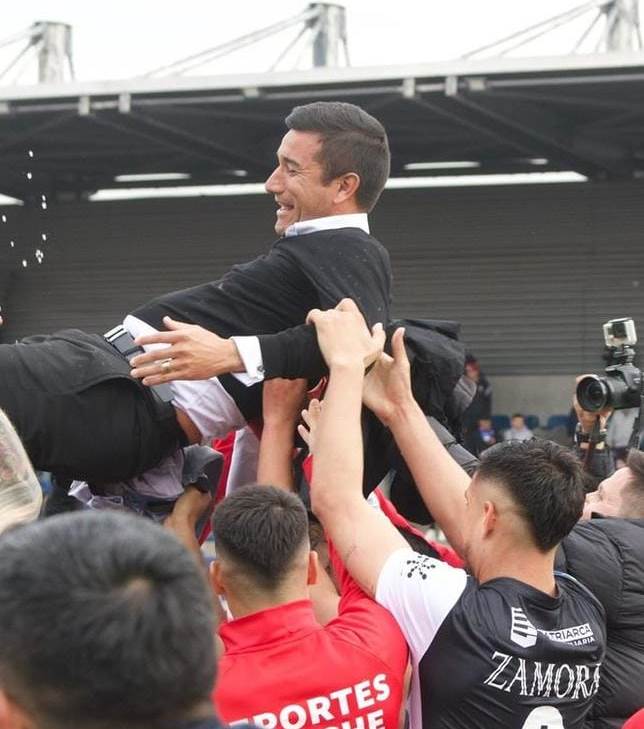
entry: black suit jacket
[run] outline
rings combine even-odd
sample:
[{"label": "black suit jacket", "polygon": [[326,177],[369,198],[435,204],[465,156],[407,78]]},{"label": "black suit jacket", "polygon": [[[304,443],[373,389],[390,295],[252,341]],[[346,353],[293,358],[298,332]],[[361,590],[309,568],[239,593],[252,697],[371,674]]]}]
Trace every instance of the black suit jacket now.
[{"label": "black suit jacket", "polygon": [[198,324],[224,337],[258,335],[266,378],[318,378],[326,371],[314,328],[303,323],[312,308],[329,309],[346,296],[355,301],[370,326],[378,322],[386,324],[389,318],[391,274],[388,252],[378,241],[358,228],[342,228],[283,238],[274,243],[268,253],[248,263],[234,266],[220,280],[161,296],[131,313],[158,329],[163,328],[162,319],[166,314],[180,321]]}]

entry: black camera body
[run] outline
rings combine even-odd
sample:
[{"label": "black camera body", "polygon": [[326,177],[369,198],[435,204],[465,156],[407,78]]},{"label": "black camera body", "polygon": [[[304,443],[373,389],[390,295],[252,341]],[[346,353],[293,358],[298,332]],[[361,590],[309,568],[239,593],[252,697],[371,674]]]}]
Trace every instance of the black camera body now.
[{"label": "black camera body", "polygon": [[597,412],[607,408],[617,409],[640,408],[644,391],[642,373],[633,363],[635,356],[634,344],[638,343],[633,320],[627,318],[612,320],[603,325],[605,341],[608,349],[608,363],[604,377],[593,375],[586,376],[579,381],[576,392],[578,402],[583,409],[590,412]]}]

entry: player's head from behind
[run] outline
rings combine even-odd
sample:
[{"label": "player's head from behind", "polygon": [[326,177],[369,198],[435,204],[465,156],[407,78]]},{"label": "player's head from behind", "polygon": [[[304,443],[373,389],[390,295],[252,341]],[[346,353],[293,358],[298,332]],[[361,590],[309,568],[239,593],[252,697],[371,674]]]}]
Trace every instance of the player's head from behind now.
[{"label": "player's head from behind", "polygon": [[278,208],[275,230],[281,236],[293,222],[335,215],[372,211],[384,187],[390,171],[390,153],[385,129],[379,121],[356,105],[342,102],[315,102],[306,105],[295,107],[286,119],[287,133],[284,137],[277,152],[277,166],[266,182],[266,190],[274,195]]},{"label": "player's head from behind", "polygon": [[274,487],[253,485],[242,488],[228,496],[218,505],[213,516],[213,532],[216,546],[217,558],[211,566],[211,580],[216,593],[225,597],[234,618],[291,601],[308,598],[308,585],[315,583],[317,576],[317,556],[310,547],[307,512],[300,499],[293,494]]},{"label": "player's head from behind", "polygon": [[137,517],[119,514],[85,512],[60,516],[21,527],[0,536],[0,726],[10,729],[70,729],[158,729],[211,715],[210,695],[215,675],[213,606],[208,586],[193,558],[171,535],[157,525]]},{"label": "player's head from behind", "polygon": [[553,554],[558,544],[570,531],[581,516],[585,497],[584,487],[585,479],[581,465],[569,450],[552,442],[534,439],[522,442],[512,441],[499,444],[485,451],[481,458],[481,463],[466,493],[467,509],[463,531],[467,561],[475,574],[482,563],[493,561],[496,556],[512,552],[524,555],[527,560],[531,556]]}]

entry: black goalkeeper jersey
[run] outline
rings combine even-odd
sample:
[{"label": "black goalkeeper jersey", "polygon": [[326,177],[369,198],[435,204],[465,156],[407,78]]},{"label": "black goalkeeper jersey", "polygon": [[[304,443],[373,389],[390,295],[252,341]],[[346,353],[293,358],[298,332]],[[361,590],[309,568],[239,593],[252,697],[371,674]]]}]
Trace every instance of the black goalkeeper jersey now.
[{"label": "black goalkeeper jersey", "polygon": [[480,585],[464,571],[404,548],[391,555],[379,577],[376,599],[395,616],[409,643],[414,669],[410,707],[411,729],[580,729],[599,686],[601,664],[605,647],[604,611],[588,590],[568,575],[556,575],[558,595],[553,597],[512,578],[498,578]]}]

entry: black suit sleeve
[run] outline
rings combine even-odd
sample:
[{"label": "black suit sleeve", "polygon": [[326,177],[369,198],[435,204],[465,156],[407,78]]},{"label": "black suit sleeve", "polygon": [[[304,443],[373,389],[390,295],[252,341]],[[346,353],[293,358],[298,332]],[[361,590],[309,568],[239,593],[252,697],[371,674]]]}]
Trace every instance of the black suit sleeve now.
[{"label": "black suit sleeve", "polygon": [[326,371],[326,365],[318,345],[315,328],[309,325],[300,325],[275,334],[258,336],[262,355],[265,378],[269,379],[277,377],[292,379],[303,377],[311,380],[320,378]]},{"label": "black suit sleeve", "polygon": [[[295,239],[282,246],[295,264],[305,275],[316,292],[318,309],[334,308],[342,298],[351,298],[356,302],[370,327],[378,322],[387,323],[389,316],[391,274],[388,256],[384,248],[372,238],[352,230],[343,229],[330,235],[306,235],[306,241]],[[266,380],[277,377],[317,379],[326,372],[326,366],[318,346],[314,327],[303,324],[275,334],[260,335],[259,339]]]}]

